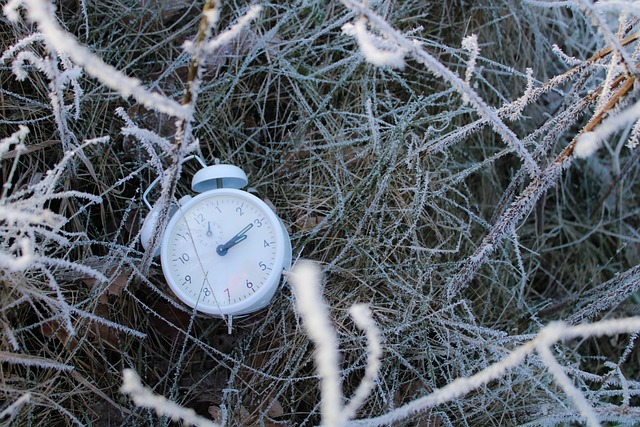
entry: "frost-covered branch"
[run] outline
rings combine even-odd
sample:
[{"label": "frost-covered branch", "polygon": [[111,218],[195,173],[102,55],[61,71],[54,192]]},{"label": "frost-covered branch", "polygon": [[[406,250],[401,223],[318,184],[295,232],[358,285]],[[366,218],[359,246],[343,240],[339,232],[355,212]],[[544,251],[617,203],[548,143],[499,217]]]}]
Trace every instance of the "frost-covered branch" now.
[{"label": "frost-covered branch", "polygon": [[[580,154],[593,151],[598,140],[590,136],[597,132],[607,132],[618,123],[615,118],[606,119],[603,124],[603,118],[634,88],[634,79],[619,76],[611,86],[616,89],[603,109],[596,112],[582,130],[546,168],[537,179],[533,180],[520,195],[496,220],[491,229],[474,252],[464,263],[460,271],[449,279],[447,289],[447,295],[449,299],[454,298],[461,290],[465,288],[488,257],[497,249],[499,245],[522,218],[530,212],[535,204],[546,191],[555,186],[564,169],[570,165],[573,159]],[[638,112],[633,107],[614,117],[624,115],[624,120],[628,121],[638,117]],[[603,88],[591,92],[584,98],[594,100]]]},{"label": "frost-covered branch", "polygon": [[120,390],[123,393],[129,395],[135,404],[140,407],[144,407],[152,409],[160,416],[169,416],[173,421],[182,420],[186,426],[192,425],[200,427],[219,427],[219,425],[196,414],[194,410],[189,408],[185,408],[171,401],[160,395],[155,394],[150,390],[143,386],[138,375],[131,369],[125,369],[123,372],[123,383]]},{"label": "frost-covered branch", "polygon": [[25,393],[12,403],[8,406],[2,411],[0,413],[0,420],[6,421],[7,420],[11,420],[23,405],[30,402],[32,396],[30,392]]},{"label": "frost-covered branch", "polygon": [[[471,80],[476,68],[476,63],[480,53],[480,49],[478,43],[478,38],[476,34],[471,35],[466,37],[462,40],[462,47],[469,52],[469,58],[467,61],[467,68],[465,72],[465,82],[469,85],[471,84]],[[463,94],[463,98],[466,103],[466,95]]]},{"label": "frost-covered branch", "polygon": [[310,262],[298,262],[290,275],[290,279],[295,292],[297,309],[303,319],[305,330],[316,347],[314,356],[320,381],[322,425],[329,427],[340,426],[344,424],[345,420],[343,412],[343,397],[340,370],[340,363],[337,334],[330,320],[329,312],[321,293],[321,274],[318,266]]},{"label": "frost-covered branch", "polygon": [[[73,118],[78,120],[80,112],[80,102],[83,92],[77,80],[82,76],[82,68],[72,64],[67,55],[62,51],[56,51],[46,44],[46,37],[38,32],[35,36],[29,36],[21,40],[5,51],[0,59],[0,63],[6,62],[13,58],[11,65],[13,73],[19,81],[24,81],[29,76],[25,65],[30,64],[45,75],[48,81],[50,103],[54,118],[64,150],[71,149],[77,145],[76,137],[69,129],[67,121],[67,113],[73,110]],[[47,48],[48,54],[42,55],[36,54],[34,50],[26,49],[36,42],[44,42]],[[65,92],[70,85],[73,89],[73,104],[69,106],[65,105]]]},{"label": "frost-covered branch", "polygon": [[19,18],[18,9],[22,6],[26,8],[29,19],[36,24],[50,46],[57,51],[65,52],[75,63],[83,68],[87,73],[96,78],[103,84],[112,89],[116,90],[125,98],[132,96],[140,103],[151,109],[180,118],[190,118],[194,111],[188,106],[184,106],[160,94],[146,90],[138,79],[126,76],[114,67],[106,63],[87,48],[79,43],[75,37],[61,28],[57,22],[54,14],[55,8],[48,0],[11,0],[4,7],[4,13],[11,20],[16,22]]},{"label": "frost-covered branch", "polygon": [[382,37],[372,34],[367,28],[367,18],[361,17],[352,24],[348,23],[342,26],[343,33],[355,37],[358,43],[359,48],[367,61],[376,66],[386,66],[403,69],[405,65],[405,58],[407,51],[399,48],[388,40]]},{"label": "frost-covered branch", "polygon": [[592,427],[599,427],[600,424],[594,410],[582,392],[573,384],[573,380],[569,377],[563,368],[558,362],[549,347],[541,343],[536,347],[536,351],[552,375],[555,381],[573,401],[577,409],[587,422],[587,426]]},{"label": "frost-covered branch", "polygon": [[375,387],[375,383],[381,366],[382,348],[382,344],[379,329],[375,323],[368,307],[363,304],[355,304],[350,309],[350,313],[359,329],[365,332],[367,339],[367,364],[365,368],[365,373],[351,399],[344,409],[344,416],[347,420],[353,418],[359,408],[369,396]]},{"label": "frost-covered branch", "polygon": [[599,285],[580,295],[579,300],[570,301],[580,308],[575,311],[567,320],[568,323],[575,324],[592,319],[596,316],[618,305],[635,293],[640,289],[640,265],[636,265],[626,271],[618,273],[611,279]]},{"label": "frost-covered branch", "polygon": [[[384,35],[386,40],[393,44],[393,50],[388,50],[403,56],[410,56],[423,65],[436,76],[441,77],[463,96],[466,101],[475,108],[479,115],[486,119],[507,144],[511,146],[521,158],[531,177],[536,178],[540,175],[540,168],[514,132],[503,122],[494,109],[489,106],[475,90],[461,78],[424,49],[415,40],[411,40],[395,29],[383,18],[358,1],[354,0],[341,0],[345,5],[364,17]],[[371,50],[371,57],[375,64],[375,55],[378,51]],[[394,60],[399,63],[398,57]]]},{"label": "frost-covered branch", "polygon": [[359,304],[352,306],[350,312],[357,326],[365,332],[368,341],[367,350],[367,363],[364,376],[348,405],[344,406],[344,398],[342,390],[338,341],[335,329],[331,322],[328,309],[321,292],[321,270],[316,264],[309,261],[298,261],[290,274],[290,279],[295,292],[297,309],[303,320],[303,325],[307,334],[314,343],[316,348],[314,356],[320,381],[322,425],[326,427],[336,427],[344,425],[353,416],[372,390],[379,370],[382,351],[380,333],[373,320],[370,311],[365,305]]},{"label": "frost-covered branch", "polygon": [[586,158],[591,156],[601,147],[604,140],[618,130],[640,119],[640,102],[616,114],[611,115],[592,131],[583,133],[578,139],[575,149],[575,155],[579,158]]},{"label": "frost-covered branch", "polygon": [[249,26],[252,21],[256,19],[262,10],[262,6],[258,5],[252,5],[244,15],[240,17],[236,23],[220,34],[205,44],[203,48],[205,53],[210,54],[214,53],[221,47],[227,45],[240,36],[245,29]]},{"label": "frost-covered branch", "polygon": [[637,75],[637,70],[635,66],[635,62],[621,44],[619,39],[610,29],[606,22],[602,18],[600,12],[594,7],[592,2],[587,0],[578,0],[578,2],[585,11],[606,41],[612,48],[615,52],[615,56],[619,55],[622,60],[626,73],[632,75]]},{"label": "frost-covered branch", "polygon": [[511,205],[497,219],[491,229],[471,256],[465,260],[463,265],[459,272],[450,278],[447,285],[447,296],[450,301],[454,298],[465,288],[488,257],[498,248],[500,243],[505,239],[524,216],[531,212],[535,204],[548,189],[555,185],[564,168],[568,164],[570,159],[566,158],[551,163],[543,172],[539,178],[531,183]]},{"label": "frost-covered branch", "polygon": [[[543,349],[549,349],[553,344],[577,338],[608,336],[623,334],[629,334],[640,330],[640,317],[632,317],[622,319],[606,320],[590,324],[583,324],[576,326],[569,326],[561,321],[550,324],[541,330],[536,337],[512,351],[504,358],[470,377],[459,378],[423,397],[415,400],[382,416],[364,420],[352,421],[348,425],[365,425],[370,427],[387,425],[391,425],[435,406],[458,399],[470,392],[503,376],[511,369],[523,363],[528,356]],[[589,409],[581,405],[590,405],[582,398],[574,395],[570,397],[579,400],[579,409],[594,425],[598,425],[593,409]],[[554,363],[546,363],[550,361],[548,352],[543,350],[541,359],[555,376],[564,378],[566,375],[561,368],[562,375],[558,373],[559,366]],[[576,386],[564,383],[560,385],[567,389]],[[551,355],[552,361],[556,359]]]},{"label": "frost-covered branch", "polygon": [[[157,202],[158,210],[157,218],[152,236],[146,248],[146,253],[142,263],[142,269],[145,273],[149,267],[152,255],[156,252],[160,242],[161,231],[165,227],[176,186],[182,172],[182,164],[187,156],[197,148],[199,142],[192,136],[192,126],[193,116],[180,118],[176,123],[175,139],[171,147],[167,147],[164,139],[151,132],[136,128],[131,121],[123,131],[130,133],[142,141],[155,143],[164,148],[169,155],[170,163],[167,169],[159,172],[161,179],[161,194]],[[182,103],[183,107],[191,111],[195,108],[199,93],[205,57],[208,52],[238,36],[243,29],[253,20],[257,17],[262,8],[256,5],[249,8],[246,14],[239,19],[237,23],[210,41],[211,34],[219,19],[221,5],[219,0],[205,0],[198,30],[193,42],[186,43],[185,48],[191,55]],[[152,154],[152,160],[156,157],[151,145],[146,148]],[[121,110],[120,115],[126,116]]]}]

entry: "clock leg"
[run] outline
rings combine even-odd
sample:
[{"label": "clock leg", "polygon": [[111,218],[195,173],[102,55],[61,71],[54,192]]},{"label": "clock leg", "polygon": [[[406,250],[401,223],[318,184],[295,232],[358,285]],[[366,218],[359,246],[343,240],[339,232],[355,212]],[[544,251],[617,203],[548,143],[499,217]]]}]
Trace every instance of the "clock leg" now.
[{"label": "clock leg", "polygon": [[231,335],[232,333],[232,329],[233,317],[232,315],[228,315],[227,317],[228,335]]}]

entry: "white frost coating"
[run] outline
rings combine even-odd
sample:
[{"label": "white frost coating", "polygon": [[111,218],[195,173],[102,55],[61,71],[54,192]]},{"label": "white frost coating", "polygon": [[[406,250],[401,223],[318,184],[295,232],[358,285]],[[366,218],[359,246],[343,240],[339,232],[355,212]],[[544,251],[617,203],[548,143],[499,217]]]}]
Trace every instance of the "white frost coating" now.
[{"label": "white frost coating", "polygon": [[321,285],[321,275],[319,267],[310,261],[301,261],[296,264],[289,276],[294,289],[297,309],[303,319],[304,328],[316,347],[315,358],[318,374],[320,378],[322,425],[326,427],[342,426],[346,420],[342,408],[342,401],[341,378],[339,368],[340,363],[336,333],[329,317],[329,312],[320,291]]},{"label": "white frost coating", "polygon": [[521,118],[522,112],[527,105],[534,99],[536,95],[534,91],[533,69],[529,68],[526,68],[527,85],[524,94],[519,98],[512,102],[510,106],[510,111],[507,116],[508,116],[510,120],[515,121]]},{"label": "white frost coating", "polygon": [[[492,108],[459,76],[421,47],[417,41],[411,40],[390,26],[385,19],[369,9],[362,3],[356,0],[341,0],[345,5],[366,18],[379,32],[385,37],[375,37],[386,45],[394,48],[399,58],[400,53],[404,62],[404,56],[409,55],[418,62],[424,65],[433,74],[444,79],[457,91],[467,97],[470,105],[484,118],[492,125],[494,129],[506,142],[510,144],[523,161],[531,177],[538,178],[541,173],[540,168],[517,135],[509,128],[505,124]],[[354,26],[343,26],[343,32],[350,33],[357,30],[358,21],[363,21],[364,17],[359,19]],[[365,26],[364,22],[358,25]]]},{"label": "white frost coating", "polygon": [[45,40],[44,35],[40,33],[34,33],[22,39],[18,42],[5,51],[3,55],[0,58],[0,63],[5,62],[8,58],[12,57],[18,52],[27,47],[33,43],[37,42],[41,42]]},{"label": "white frost coating", "polygon": [[126,76],[114,67],[105,63],[86,47],[82,45],[70,34],[62,29],[55,20],[53,5],[46,0],[11,0],[3,7],[3,12],[10,20],[15,21],[19,19],[18,8],[23,5],[27,10],[27,15],[29,19],[37,24],[40,31],[45,37],[50,46],[56,50],[66,53],[74,62],[82,67],[89,74],[108,87],[117,91],[125,98],[132,96],[139,102],[148,108],[180,118],[188,119],[193,115],[192,107],[182,105],[157,93],[147,91],[142,85],[140,80]]},{"label": "white frost coating", "polygon": [[123,372],[123,383],[120,389],[121,392],[130,396],[133,401],[137,406],[149,408],[153,409],[158,415],[170,417],[173,420],[183,420],[185,425],[191,425],[203,427],[219,427],[219,425],[196,414],[194,410],[183,407],[171,401],[160,395],[155,394],[141,384],[140,379],[134,370],[126,368]]},{"label": "white frost coating", "polygon": [[588,427],[600,427],[601,425],[593,408],[582,393],[576,387],[571,379],[565,372],[562,366],[557,361],[549,347],[545,345],[539,345],[536,350],[544,363],[556,381],[573,401],[580,413],[586,419]]},{"label": "white frost coating", "polygon": [[0,253],[0,268],[15,271],[23,271],[27,269],[32,265],[34,258],[34,253],[33,242],[27,238],[22,238],[18,241],[18,245],[20,253],[19,255]]},{"label": "white frost coating", "polygon": [[575,156],[582,159],[587,158],[594,154],[602,145],[602,141],[595,132],[586,132],[579,136],[574,148],[574,152]]},{"label": "white frost coating", "polygon": [[383,38],[372,34],[366,29],[367,21],[365,18],[360,18],[353,24],[348,23],[343,25],[342,30],[345,34],[355,37],[358,43],[358,45],[366,60],[372,64],[378,66],[388,66],[402,69],[405,65],[404,59],[407,53],[406,49],[403,49]]},{"label": "white frost coating", "polygon": [[568,55],[556,44],[552,44],[552,51],[555,55],[569,66],[574,67],[585,64],[585,61]]},{"label": "white frost coating", "polygon": [[[411,416],[443,403],[453,401],[490,382],[505,375],[507,371],[521,364],[527,356],[536,352],[540,353],[541,349],[548,348],[555,343],[582,337],[596,337],[606,335],[628,334],[640,330],[640,317],[630,317],[626,318],[605,320],[590,324],[582,324],[575,326],[570,326],[562,322],[553,322],[541,330],[535,338],[514,349],[505,357],[473,375],[459,378],[423,397],[410,402],[381,416],[360,421],[352,421],[348,425],[365,425],[369,427],[394,424]],[[557,380],[557,366],[550,362],[543,349],[541,356],[542,360]],[[586,407],[579,406],[582,415],[586,417],[590,425],[599,425],[594,423],[594,417]],[[571,396],[575,403],[577,396]],[[564,389],[565,384],[560,384]]]},{"label": "white frost coating", "polygon": [[235,38],[239,36],[239,35],[245,27],[249,26],[250,22],[257,18],[262,9],[261,5],[254,5],[247,11],[245,15],[238,19],[237,23],[233,25],[228,29],[207,43],[204,50],[208,53],[211,53],[220,47],[228,44]]},{"label": "white frost coating", "polygon": [[302,318],[304,329],[315,345],[315,360],[320,381],[321,395],[321,424],[325,427],[335,427],[342,426],[355,416],[358,409],[374,389],[381,363],[382,352],[381,335],[373,319],[369,308],[364,304],[355,304],[350,309],[350,313],[357,327],[365,332],[367,340],[367,363],[364,376],[347,406],[343,406],[344,399],[341,386],[340,360],[338,346],[338,341],[335,329],[330,320],[329,311],[321,292],[321,272],[317,264],[309,261],[298,261],[290,274],[289,278],[294,290],[297,309]]},{"label": "white frost coating", "polygon": [[52,369],[62,371],[73,371],[75,366],[60,363],[52,359],[20,353],[14,353],[0,350],[0,362],[7,362],[13,364],[25,366],[37,367],[45,369]]},{"label": "white frost coating", "polygon": [[354,417],[356,412],[369,395],[375,386],[375,381],[378,376],[381,365],[382,349],[382,345],[380,337],[380,332],[372,317],[370,310],[365,304],[356,304],[351,307],[349,311],[357,327],[365,332],[368,341],[367,352],[367,362],[364,375],[351,400],[344,408],[344,415],[345,419],[350,419]]},{"label": "white frost coating", "polygon": [[602,145],[602,141],[616,131],[629,123],[640,119],[640,102],[635,104],[618,114],[610,116],[592,131],[583,133],[578,139],[574,151],[575,156],[579,158],[587,158],[596,152]]},{"label": "white frost coating", "polygon": [[[476,66],[476,62],[480,52],[480,47],[479,49],[477,35],[473,34],[466,37],[462,40],[462,47],[469,52],[470,56],[467,62],[467,68],[465,74],[465,83],[470,84],[473,75],[475,71]],[[469,104],[470,100],[466,92],[462,94],[462,99],[465,104]]]},{"label": "white frost coating", "polygon": [[22,150],[26,148],[23,142],[30,130],[24,125],[20,125],[18,130],[8,137],[0,140],[0,156],[4,155],[5,153],[9,151],[12,145],[15,145],[15,150]]},{"label": "white frost coating", "polygon": [[640,120],[638,120],[634,125],[631,132],[629,139],[627,143],[627,147],[630,149],[636,149],[640,142]]},{"label": "white frost coating", "polygon": [[29,402],[31,398],[31,393],[27,392],[3,410],[0,414],[0,420],[5,420],[12,418],[16,414],[20,407]]},{"label": "white frost coating", "polygon": [[609,27],[608,23],[605,17],[601,12],[596,10],[591,0],[577,0],[577,2],[585,12],[587,17],[589,17],[593,25],[597,27],[599,32],[607,43],[607,45],[612,46],[613,52],[621,58],[625,69],[630,74],[635,74],[633,70],[635,62],[623,46],[622,46],[618,37]]},{"label": "white frost coating", "polygon": [[204,12],[203,13],[207,20],[208,26],[210,28],[212,28],[217,25],[220,19],[220,5],[216,5],[216,7],[214,7]]},{"label": "white frost coating", "polygon": [[469,35],[471,36],[466,36],[462,41],[462,47],[469,52],[470,56],[467,62],[467,69],[465,75],[465,82],[470,83],[473,74],[475,70],[476,62],[480,52],[480,49],[478,43],[478,39],[476,34]]},{"label": "white frost coating", "polygon": [[[77,145],[77,138],[70,132],[67,122],[67,113],[74,109],[74,119],[79,120],[80,107],[83,91],[78,81],[83,72],[82,67],[74,65],[67,55],[62,50],[54,50],[51,44],[47,44],[47,39],[43,34],[37,33],[36,37],[26,37],[6,50],[0,59],[0,63],[6,62],[13,57],[12,70],[18,81],[24,81],[28,76],[28,71],[24,65],[31,64],[33,68],[43,73],[48,78],[49,96],[51,107],[63,148],[68,149]],[[42,42],[46,45],[45,54],[40,54],[30,50],[22,50],[37,42]],[[74,100],[72,109],[65,105],[65,92],[68,87],[73,88]],[[59,69],[61,64],[63,69]]]}]

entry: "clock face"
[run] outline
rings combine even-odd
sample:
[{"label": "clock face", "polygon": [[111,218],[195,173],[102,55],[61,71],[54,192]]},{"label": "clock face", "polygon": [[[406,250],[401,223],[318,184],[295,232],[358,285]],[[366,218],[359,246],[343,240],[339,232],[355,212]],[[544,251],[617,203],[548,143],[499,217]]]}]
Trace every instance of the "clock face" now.
[{"label": "clock face", "polygon": [[183,205],[170,220],[163,239],[161,257],[163,271],[172,290],[184,302],[202,312],[219,315],[243,314],[260,308],[268,303],[279,283],[285,256],[285,232],[275,213],[262,201],[249,193],[233,189],[220,189],[198,195]]}]

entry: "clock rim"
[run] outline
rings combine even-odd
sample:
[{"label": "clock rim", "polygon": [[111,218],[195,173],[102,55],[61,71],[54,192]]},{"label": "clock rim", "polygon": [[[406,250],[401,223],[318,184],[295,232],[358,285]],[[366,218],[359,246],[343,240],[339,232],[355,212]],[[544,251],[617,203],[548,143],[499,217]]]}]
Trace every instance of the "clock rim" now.
[{"label": "clock rim", "polygon": [[[220,317],[231,315],[239,315],[248,314],[259,310],[269,303],[279,286],[286,258],[285,253],[286,240],[288,236],[280,219],[266,203],[257,197],[243,190],[228,188],[220,188],[196,195],[179,207],[166,226],[161,245],[161,265],[165,279],[174,295],[181,301],[199,312]],[[221,306],[199,303],[194,299],[185,294],[171,276],[168,259],[168,246],[171,232],[178,222],[191,207],[207,199],[226,195],[233,195],[257,206],[273,224],[276,232],[276,254],[274,264],[274,269],[257,292],[243,300],[237,303]]]}]

